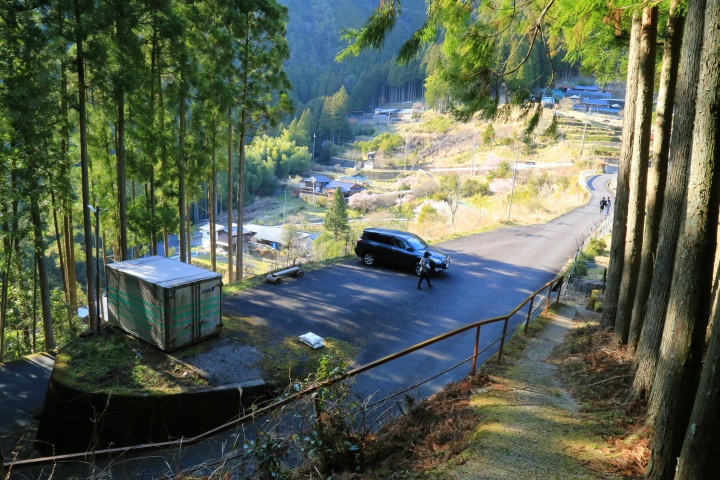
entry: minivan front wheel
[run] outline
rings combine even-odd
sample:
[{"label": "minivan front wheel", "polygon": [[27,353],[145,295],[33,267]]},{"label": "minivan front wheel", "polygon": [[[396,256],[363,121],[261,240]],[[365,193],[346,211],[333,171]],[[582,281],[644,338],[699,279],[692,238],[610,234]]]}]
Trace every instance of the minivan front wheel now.
[{"label": "minivan front wheel", "polygon": [[370,252],[366,252],[363,256],[363,261],[366,265],[371,266],[375,263],[375,258],[374,254]]}]

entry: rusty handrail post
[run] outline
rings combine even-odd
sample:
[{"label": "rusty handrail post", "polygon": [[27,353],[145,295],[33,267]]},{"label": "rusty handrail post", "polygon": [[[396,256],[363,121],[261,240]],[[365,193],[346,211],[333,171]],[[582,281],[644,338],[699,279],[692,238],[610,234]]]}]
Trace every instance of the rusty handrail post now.
[{"label": "rusty handrail post", "polygon": [[524,333],[527,333],[528,328],[530,319],[532,313],[534,301],[535,296],[533,296],[530,301],[527,315],[524,328]]},{"label": "rusty handrail post", "polygon": [[471,376],[474,376],[476,372],[477,355],[478,355],[479,348],[480,330],[481,326],[479,324],[476,329],[475,341],[474,346],[474,351],[471,372]]},{"label": "rusty handrail post", "polygon": [[551,295],[553,286],[552,284],[548,286],[548,291],[544,309],[543,314],[547,314],[549,306],[551,299]]},{"label": "rusty handrail post", "polygon": [[556,301],[556,305],[559,305],[560,295],[562,289],[564,278],[562,276],[558,282],[557,295]]},{"label": "rusty handrail post", "polygon": [[505,341],[505,337],[507,333],[507,328],[509,320],[509,317],[505,317],[504,322],[503,331],[499,348],[498,357],[498,362],[501,360]]}]

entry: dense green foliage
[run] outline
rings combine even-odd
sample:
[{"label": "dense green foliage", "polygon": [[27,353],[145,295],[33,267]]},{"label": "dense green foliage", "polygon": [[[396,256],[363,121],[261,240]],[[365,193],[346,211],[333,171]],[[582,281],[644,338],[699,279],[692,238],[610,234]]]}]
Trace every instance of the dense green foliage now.
[{"label": "dense green foliage", "polygon": [[347,208],[347,202],[340,187],[336,187],[331,204],[329,206],[324,223],[324,229],[329,232],[332,232],[334,237],[337,239],[340,235],[348,232],[349,228]]},{"label": "dense green foliage", "polygon": [[367,141],[361,141],[355,142],[355,146],[361,150],[364,153],[375,151],[386,153],[391,153],[396,149],[402,146],[404,143],[403,137],[397,134],[385,132]]},{"label": "dense green foliage", "polygon": [[309,3],[303,0],[283,0],[290,13],[288,28],[288,41],[291,47],[291,56],[285,67],[293,87],[293,100],[301,109],[310,108],[315,112],[318,99],[331,97],[344,86],[348,93],[351,110],[365,110],[379,105],[387,101],[399,101],[414,100],[422,97],[422,85],[425,75],[424,68],[419,64],[400,66],[394,62],[395,53],[403,37],[422,24],[423,2],[419,0],[408,0],[405,18],[398,24],[398,32],[388,38],[386,47],[379,52],[367,52],[350,61],[338,63],[334,59],[343,46],[340,36],[342,31],[360,26],[377,5],[377,0],[317,0]]},{"label": "dense green foliage", "polygon": [[[54,346],[53,330],[63,344],[78,331],[77,306],[94,303],[94,263],[86,256],[100,239],[99,253],[116,261],[156,250],[159,239],[189,223],[187,205],[204,197],[228,199],[228,189],[238,189],[236,171],[243,156],[242,147],[254,140],[250,165],[270,163],[271,180],[244,182],[246,196],[272,190],[278,178],[307,169],[309,152],[288,139],[269,140],[261,134],[278,123],[279,117],[292,111],[287,94],[290,87],[281,64],[290,56],[285,36],[288,9],[274,1],[162,0],[152,3],[121,0],[82,1],[50,0],[42,2],[4,2],[0,8],[0,255],[2,286],[0,293],[0,359],[37,350],[44,340],[46,349]],[[217,183],[230,174],[233,182]],[[94,219],[100,219],[100,229],[94,230]],[[86,204],[98,209],[94,217]]]}]

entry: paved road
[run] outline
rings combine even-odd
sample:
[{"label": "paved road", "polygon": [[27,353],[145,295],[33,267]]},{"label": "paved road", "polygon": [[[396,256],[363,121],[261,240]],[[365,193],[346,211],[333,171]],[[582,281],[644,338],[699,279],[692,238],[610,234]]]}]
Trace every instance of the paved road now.
[{"label": "paved road", "polygon": [[[359,260],[322,269],[298,279],[248,290],[226,300],[224,307],[226,312],[232,310],[279,331],[280,335],[300,335],[308,332],[363,344],[363,348],[354,365],[362,365],[466,324],[507,313],[531,293],[555,276],[573,255],[593,226],[606,218],[599,211],[599,198],[610,194],[606,187],[611,175],[590,177],[588,183],[593,196],[586,205],[543,225],[506,228],[438,244],[451,254],[452,264],[450,269],[433,277],[435,288],[416,290],[417,278],[411,272],[389,268],[364,266]],[[469,332],[425,350],[420,351],[360,376],[356,382],[357,393],[383,396],[420,381],[472,355],[474,333]],[[468,373],[468,368],[462,368],[415,392],[421,397],[436,391],[445,383]],[[481,334],[485,345],[500,335],[502,326],[485,327]]]},{"label": "paved road", "polygon": [[[291,279],[279,285],[265,285],[240,293],[224,302],[225,311],[236,310],[262,324],[271,326],[282,334],[298,335],[311,331],[317,335],[352,341],[362,340],[364,346],[355,363],[361,365],[468,323],[506,313],[541,285],[553,278],[572,256],[593,225],[605,219],[599,212],[599,198],[610,194],[606,187],[611,175],[590,177],[588,182],[592,197],[587,204],[547,224],[523,227],[512,227],[445,242],[440,245],[451,253],[452,268],[434,277],[435,289],[416,290],[417,278],[410,272],[382,267],[372,268],[362,265],[359,260],[314,271],[299,279]],[[473,333],[451,339],[358,377],[355,387],[360,394],[374,393],[377,399],[422,379],[472,355]],[[9,364],[0,369],[0,386],[3,397],[10,398],[33,394],[42,397],[47,386],[48,372],[40,374],[15,370],[15,364]],[[38,403],[28,401],[18,403],[14,410],[0,409],[0,425],[15,422],[10,416],[29,419]],[[189,465],[198,458],[214,458],[208,450],[223,451],[224,443],[220,440],[215,446],[205,445],[188,449],[189,455],[182,463]],[[467,374],[468,368],[461,368],[415,392],[419,397],[431,393],[448,381]],[[500,332],[489,328],[481,333],[485,343],[498,336]],[[145,466],[152,469],[145,458]]]},{"label": "paved road", "polygon": [[14,445],[24,433],[37,427],[37,421],[35,417],[42,409],[55,358],[52,354],[42,353],[28,356],[21,359],[6,363],[0,363],[0,444],[3,448],[3,453],[7,455],[10,446]]}]

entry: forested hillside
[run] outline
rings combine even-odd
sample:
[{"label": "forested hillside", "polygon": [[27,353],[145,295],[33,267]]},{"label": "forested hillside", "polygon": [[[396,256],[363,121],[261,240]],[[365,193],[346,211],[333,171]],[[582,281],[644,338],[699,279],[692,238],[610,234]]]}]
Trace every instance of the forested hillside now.
[{"label": "forested hillside", "polygon": [[290,58],[284,65],[292,86],[293,99],[298,112],[315,104],[314,99],[335,94],[343,85],[347,89],[352,110],[363,110],[374,107],[385,101],[397,102],[415,100],[422,97],[425,69],[418,61],[404,68],[397,65],[394,59],[401,42],[408,38],[411,32],[420,27],[424,19],[424,2],[420,0],[410,0],[403,5],[403,15],[396,32],[387,39],[385,48],[378,52],[367,52],[356,58],[339,63],[334,59],[344,45],[340,37],[343,30],[360,27],[377,5],[377,0],[320,0],[308,3],[302,0],[283,0],[289,11],[287,37],[290,50]]}]

